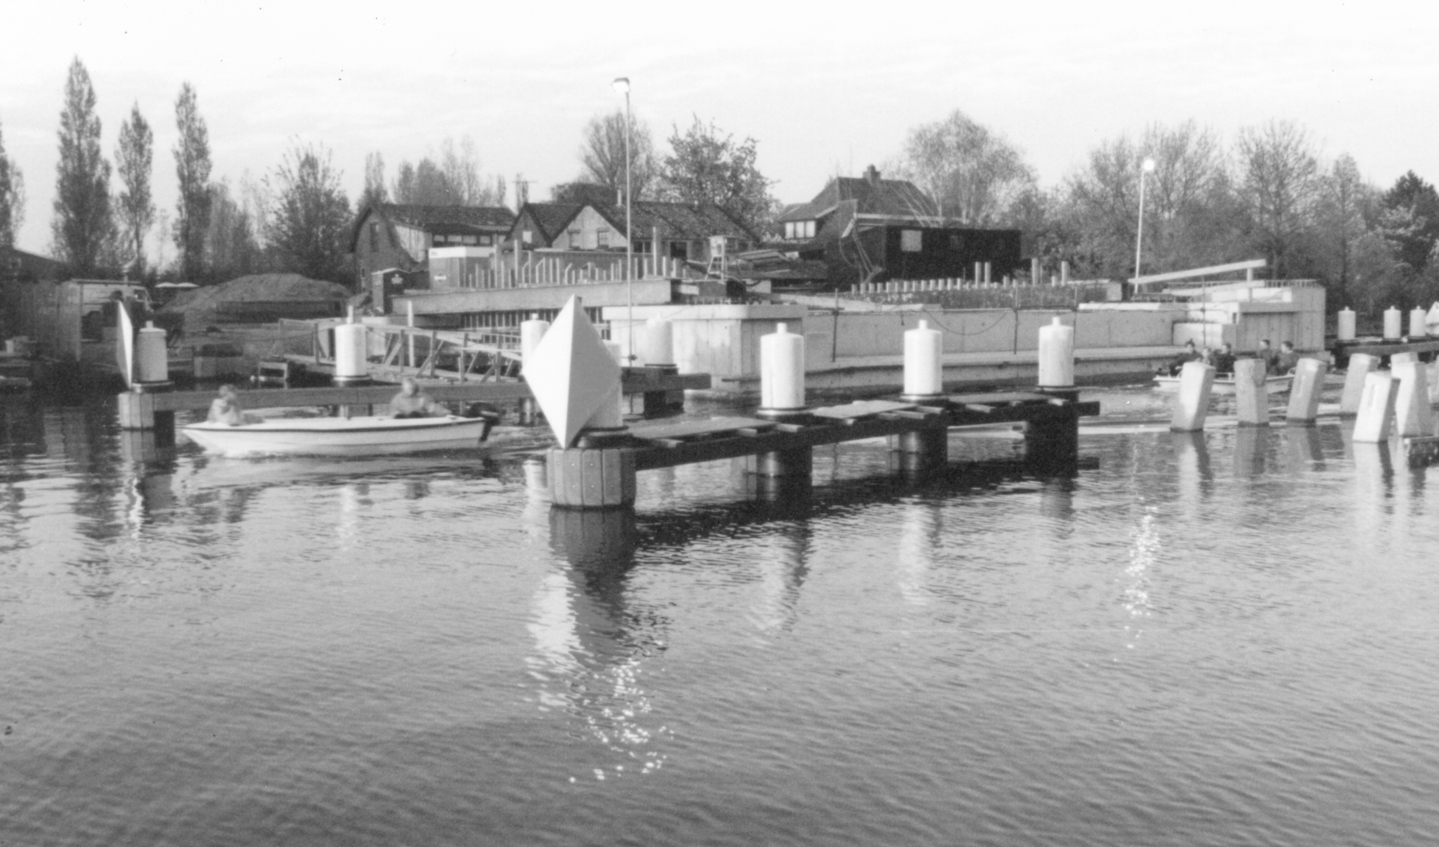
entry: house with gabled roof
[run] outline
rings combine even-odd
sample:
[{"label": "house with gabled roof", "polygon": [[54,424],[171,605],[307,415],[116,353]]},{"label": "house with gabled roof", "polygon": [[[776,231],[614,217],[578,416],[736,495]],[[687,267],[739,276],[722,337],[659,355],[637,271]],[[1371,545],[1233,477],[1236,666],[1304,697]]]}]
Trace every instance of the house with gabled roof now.
[{"label": "house with gabled roof", "polygon": [[427,270],[430,249],[460,247],[482,254],[492,252],[510,230],[516,216],[509,208],[451,205],[443,206],[379,203],[362,206],[351,232],[349,250],[354,257],[357,280],[360,286],[366,285],[372,272],[390,269],[412,272]]},{"label": "house with gabled roof", "polygon": [[801,260],[824,262],[828,269],[827,287],[852,285],[859,282],[898,279],[960,278],[971,274],[974,263],[989,263],[994,279],[1022,269],[1021,231],[969,227],[942,216],[935,202],[909,180],[883,179],[872,164],[861,178],[835,177],[811,201],[786,207],[777,218],[782,231],[782,241],[772,246]]},{"label": "house with gabled roof", "polygon": [[[636,200],[630,211],[634,235],[633,246],[634,253],[705,263],[711,258],[711,239],[724,238],[729,253],[749,249],[758,242],[757,236],[722,207],[712,203],[692,203]],[[548,203],[527,203],[521,209],[509,234],[509,240],[531,249],[624,251],[626,244],[626,207],[622,204],[590,202],[582,204]]]}]

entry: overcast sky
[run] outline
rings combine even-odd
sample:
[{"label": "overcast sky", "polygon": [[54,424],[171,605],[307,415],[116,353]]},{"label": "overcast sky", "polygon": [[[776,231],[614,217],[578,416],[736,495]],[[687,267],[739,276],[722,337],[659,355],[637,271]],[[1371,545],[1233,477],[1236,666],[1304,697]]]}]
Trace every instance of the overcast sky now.
[{"label": "overcast sky", "polygon": [[694,115],[758,143],[759,165],[785,203],[808,200],[836,173],[855,175],[898,154],[908,129],[960,109],[1019,145],[1048,187],[1076,169],[1096,142],[1193,117],[1230,141],[1239,128],[1272,119],[1290,119],[1310,130],[1326,159],[1348,151],[1368,179],[1385,186],[1410,168],[1431,182],[1439,180],[1435,85],[1439,82],[1439,12],[1425,4],[1190,3],[1176,4],[737,3],[697,4],[332,2],[319,4],[24,1],[6,12],[6,38],[0,52],[0,133],[24,174],[28,198],[18,247],[48,254],[63,87],[71,57],[80,56],[95,84],[106,155],[113,160],[119,125],[135,102],[155,130],[155,202],[172,211],[176,200],[174,100],[183,81],[192,83],[209,130],[215,179],[264,176],[294,140],[330,147],[352,201],[361,192],[365,153],[381,151],[390,170],[435,148],[446,136],[475,138],[483,171],[531,181],[531,199],[548,199],[550,186],[577,177],[580,133],[588,118],[622,104],[610,80],[630,76],[635,116],[649,124],[662,151],[673,125],[688,126]]}]

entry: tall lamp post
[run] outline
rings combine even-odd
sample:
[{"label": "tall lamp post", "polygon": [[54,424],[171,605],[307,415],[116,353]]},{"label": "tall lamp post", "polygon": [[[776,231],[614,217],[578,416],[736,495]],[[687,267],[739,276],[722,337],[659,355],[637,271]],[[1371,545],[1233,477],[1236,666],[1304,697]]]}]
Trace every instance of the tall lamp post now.
[{"label": "tall lamp post", "polygon": [[628,347],[628,363],[633,367],[635,360],[634,348],[633,289],[633,253],[631,163],[630,147],[631,143],[630,83],[628,77],[618,77],[611,83],[615,91],[625,96],[625,199],[626,221],[626,277],[628,308],[627,320],[629,325],[627,333]]},{"label": "tall lamp post", "polygon": [[1136,284],[1141,272],[1142,240],[1144,205],[1145,177],[1156,170],[1156,164],[1153,159],[1147,157],[1142,161],[1139,200],[1139,212],[1136,245],[1135,275]]}]

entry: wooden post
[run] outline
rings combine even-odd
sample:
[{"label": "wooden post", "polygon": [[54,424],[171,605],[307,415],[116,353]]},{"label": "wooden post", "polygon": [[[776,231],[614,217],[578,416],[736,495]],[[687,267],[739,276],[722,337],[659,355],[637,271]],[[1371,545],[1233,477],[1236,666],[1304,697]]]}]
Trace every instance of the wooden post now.
[{"label": "wooden post", "polygon": [[547,470],[551,495],[554,505],[569,508],[594,509],[632,506],[635,500],[636,474],[633,449],[621,447],[605,447],[589,449],[576,447],[568,449],[552,448],[547,455]]},{"label": "wooden post", "polygon": [[1078,454],[1078,411],[1072,402],[1040,418],[1027,422],[1025,426],[1025,461],[1029,464],[1056,470],[1072,471],[1077,464]]}]

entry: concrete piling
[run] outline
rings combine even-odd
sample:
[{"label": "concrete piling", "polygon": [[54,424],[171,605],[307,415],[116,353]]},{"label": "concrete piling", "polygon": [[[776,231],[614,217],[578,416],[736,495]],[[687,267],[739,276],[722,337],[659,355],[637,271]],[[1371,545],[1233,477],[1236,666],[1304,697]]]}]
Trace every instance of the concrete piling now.
[{"label": "concrete piling", "polygon": [[1352,416],[1358,413],[1365,388],[1367,376],[1377,370],[1379,362],[1378,357],[1367,354],[1357,353],[1350,356],[1344,385],[1341,396],[1340,411],[1341,416]]},{"label": "concrete piling", "polygon": [[1318,405],[1327,371],[1327,364],[1321,360],[1310,358],[1302,358],[1296,364],[1286,416],[1287,423],[1298,425],[1312,425],[1317,417]]},{"label": "concrete piling", "polygon": [[1416,308],[1409,311],[1408,336],[1412,339],[1423,339],[1428,335],[1427,324],[1427,311],[1421,308]]},{"label": "concrete piling", "polygon": [[1391,307],[1383,312],[1383,338],[1386,340],[1398,340],[1402,335],[1402,314],[1397,307]]},{"label": "concrete piling", "polygon": [[1038,385],[1041,389],[1070,388],[1074,386],[1074,328],[1064,324],[1059,316],[1054,316],[1050,325],[1041,327],[1039,331],[1038,350]]},{"label": "concrete piling", "polygon": [[1394,365],[1390,371],[1399,385],[1395,405],[1395,424],[1401,437],[1425,437],[1433,435],[1433,419],[1429,393],[1426,366],[1418,361],[1410,361]]},{"label": "concrete piling", "polygon": [[1236,360],[1234,373],[1236,389],[1237,413],[1239,426],[1267,426],[1269,421],[1267,382],[1267,374],[1265,362],[1261,359],[1247,358]]},{"label": "concrete piling", "polygon": [[903,397],[908,401],[920,402],[941,397],[943,393],[942,380],[942,332],[929,328],[927,320],[920,320],[916,328],[903,332],[904,354]]},{"label": "concrete piling", "polygon": [[1386,443],[1390,434],[1398,390],[1398,383],[1388,375],[1370,372],[1365,376],[1352,438],[1356,443]]},{"label": "concrete piling", "polygon": [[1170,429],[1175,432],[1190,432],[1202,430],[1206,419],[1215,372],[1212,366],[1202,362],[1192,361],[1184,364],[1181,370],[1178,393],[1175,398]]}]

